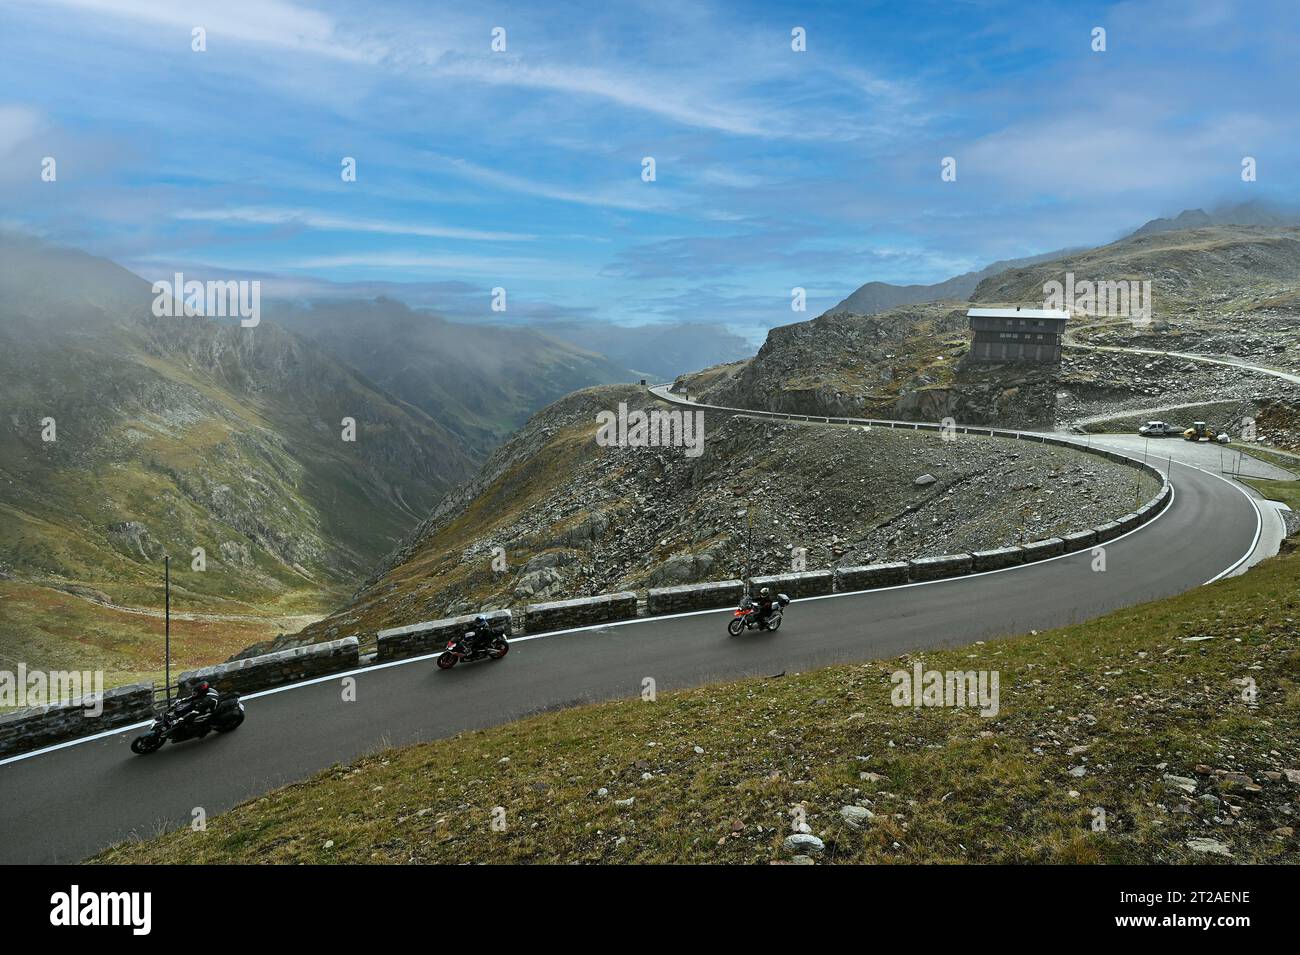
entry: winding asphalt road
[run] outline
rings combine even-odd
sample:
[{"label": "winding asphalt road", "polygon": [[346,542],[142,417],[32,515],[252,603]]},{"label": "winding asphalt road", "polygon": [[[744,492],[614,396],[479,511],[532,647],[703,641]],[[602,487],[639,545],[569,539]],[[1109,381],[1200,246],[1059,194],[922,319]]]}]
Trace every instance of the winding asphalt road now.
[{"label": "winding asphalt road", "polygon": [[744,676],[798,671],[837,662],[869,660],[922,648],[968,645],[975,641],[1082,621],[1115,609],[1183,592],[1236,570],[1257,547],[1261,525],[1260,511],[1245,490],[1205,470],[1175,460],[1169,465],[1176,497],[1153,522],[1107,545],[1107,571],[1094,573],[1088,551],[1012,569],[941,581],[794,601],[779,633],[727,638],[728,610],[655,618],[517,638],[507,659],[439,671],[430,657],[355,670],[357,700],[342,701],[341,674],[246,697],[248,718],[239,732],[168,747],[145,759],[130,754],[127,741],[139,730],[118,731],[0,763],[0,863],[74,862],[112,843],[189,824],[197,806],[211,816],[252,796],[383,747],[443,737],[575,703],[638,695],[647,676],[663,691]]}]

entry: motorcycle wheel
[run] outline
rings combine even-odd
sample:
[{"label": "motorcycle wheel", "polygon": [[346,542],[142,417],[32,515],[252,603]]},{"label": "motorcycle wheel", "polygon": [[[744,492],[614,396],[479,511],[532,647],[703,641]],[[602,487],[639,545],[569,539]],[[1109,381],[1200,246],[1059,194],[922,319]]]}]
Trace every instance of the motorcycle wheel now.
[{"label": "motorcycle wheel", "polygon": [[214,724],[213,727],[218,733],[223,733],[232,731],[240,726],[244,720],[246,714],[242,711],[236,711],[232,717],[228,720],[224,721],[220,725]]},{"label": "motorcycle wheel", "polygon": [[451,652],[446,651],[437,658],[437,664],[439,668],[445,670],[454,667],[457,661],[456,657]]},{"label": "motorcycle wheel", "polygon": [[745,627],[744,618],[736,617],[729,622],[727,629],[731,636],[739,636]]},{"label": "motorcycle wheel", "polygon": [[778,614],[768,621],[765,627],[768,631],[773,632],[777,631],[781,624],[782,616]]},{"label": "motorcycle wheel", "polygon": [[164,737],[158,734],[151,733],[147,733],[132,740],[130,747],[133,752],[139,755],[146,755],[154,752],[160,748],[165,741]]},{"label": "motorcycle wheel", "polygon": [[490,659],[499,660],[505,657],[509,650],[509,641],[501,640],[494,643],[493,647],[486,652]]}]

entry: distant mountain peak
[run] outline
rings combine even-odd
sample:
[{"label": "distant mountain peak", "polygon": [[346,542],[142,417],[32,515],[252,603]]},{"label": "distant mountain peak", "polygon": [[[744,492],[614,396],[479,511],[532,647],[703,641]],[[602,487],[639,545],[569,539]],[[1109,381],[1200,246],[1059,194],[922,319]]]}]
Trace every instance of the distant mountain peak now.
[{"label": "distant mountain peak", "polygon": [[1264,200],[1251,200],[1245,202],[1221,205],[1208,213],[1199,208],[1182,210],[1177,216],[1152,219],[1133,232],[1130,236],[1140,236],[1181,229],[1200,228],[1218,225],[1277,226],[1300,224],[1300,210]]},{"label": "distant mountain peak", "polygon": [[1063,249],[1024,258],[997,261],[980,270],[965,273],[934,284],[898,285],[876,281],[866,283],[829,311],[834,312],[845,311],[863,315],[870,315],[903,305],[919,304],[945,300],[966,301],[985,278],[1010,269],[1038,263],[1068,254],[1075,249]]}]

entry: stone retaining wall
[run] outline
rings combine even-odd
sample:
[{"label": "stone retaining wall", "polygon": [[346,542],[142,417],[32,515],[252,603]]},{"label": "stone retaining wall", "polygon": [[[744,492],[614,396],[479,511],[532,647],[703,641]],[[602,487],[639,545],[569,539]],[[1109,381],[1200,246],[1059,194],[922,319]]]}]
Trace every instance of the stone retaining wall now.
[{"label": "stone retaining wall", "polygon": [[892,562],[858,566],[841,567],[836,570],[835,588],[836,592],[846,592],[898,585],[909,582],[907,562]]},{"label": "stone retaining wall", "polygon": [[1028,563],[1061,555],[1066,552],[1064,539],[1058,537],[1054,537],[1023,545],[1025,563]]},{"label": "stone retaining wall", "polygon": [[[115,728],[153,719],[153,687],[149,684],[132,684],[107,690],[102,693],[71,702],[19,709],[0,716],[0,759]],[[87,706],[103,709],[96,715],[87,714]]]},{"label": "stone retaining wall", "polygon": [[323,643],[307,645],[184,672],[179,676],[178,685],[182,694],[188,694],[197,682],[205,679],[220,691],[235,691],[245,693],[295,682],[314,677],[356,668],[359,662],[359,641],[355,636]]},{"label": "stone retaining wall", "polygon": [[1133,529],[1143,522],[1142,516],[1135,512],[1131,512],[1122,516],[1115,521],[1121,527],[1121,531],[1125,533]]},{"label": "stone retaining wall", "polygon": [[1065,546],[1065,551],[1069,553],[1090,548],[1096,545],[1098,534],[1097,529],[1093,528],[1061,536]]},{"label": "stone retaining wall", "polygon": [[744,594],[744,582],[740,580],[721,581],[650,589],[647,596],[647,612],[650,616],[733,606],[737,605]]},{"label": "stone retaining wall", "polygon": [[908,561],[910,579],[916,582],[940,579],[968,574],[972,572],[973,560],[971,553],[918,558]]},{"label": "stone retaining wall", "polygon": [[1119,536],[1123,531],[1119,524],[1115,522],[1108,522],[1094,528],[1096,535],[1096,543],[1101,544],[1109,541]]},{"label": "stone retaining wall", "polygon": [[1023,563],[1026,559],[1024,549],[1018,546],[993,549],[973,552],[973,571],[978,572],[1001,569]]},{"label": "stone retaining wall", "polygon": [[529,634],[635,618],[637,614],[637,595],[633,592],[622,592],[591,597],[526,605],[525,626]]},{"label": "stone retaining wall", "polygon": [[[459,636],[469,629],[479,614],[469,614],[450,618],[445,618],[379,631],[377,635],[377,645],[376,662],[382,662],[424,655],[441,651],[452,637]],[[486,616],[493,627],[504,629],[506,634],[513,633],[513,614],[509,609],[484,612],[481,616]]]},{"label": "stone retaining wall", "polygon": [[822,570],[756,577],[751,578],[752,592],[756,592],[764,586],[768,587],[775,593],[783,593],[793,599],[830,594],[834,589],[835,572],[830,570]]}]

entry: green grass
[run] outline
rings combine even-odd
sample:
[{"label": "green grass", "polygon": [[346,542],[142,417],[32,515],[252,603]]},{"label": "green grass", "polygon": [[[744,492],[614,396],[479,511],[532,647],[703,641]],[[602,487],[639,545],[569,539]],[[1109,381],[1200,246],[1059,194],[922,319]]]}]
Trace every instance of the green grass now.
[{"label": "green grass", "polygon": [[[158,616],[103,605],[63,591],[16,580],[0,580],[0,670],[12,670],[21,662],[36,670],[103,670],[106,687],[163,678],[163,598],[160,583],[156,600],[144,605],[158,610]],[[279,633],[294,632],[329,609],[330,595],[300,604],[288,601],[268,606],[256,613],[248,611],[206,616],[209,607],[196,608],[183,601],[184,589],[173,586],[172,662],[177,671],[223,660],[254,643],[275,638]]]},{"label": "green grass", "polygon": [[1300,471],[1300,458],[1271,452],[1254,445],[1232,442],[1229,447],[1243,452],[1264,462],[1294,473]]},{"label": "green grass", "polygon": [[[381,752],[254,799],[210,820],[206,833],[181,829],[153,840],[114,847],[92,861],[113,863],[634,862],[765,863],[779,858],[796,809],[826,844],[825,862],[1170,863],[1222,861],[1187,848],[1190,837],[1213,837],[1230,847],[1235,862],[1300,862],[1293,824],[1300,788],[1283,773],[1300,769],[1300,556],[1287,554],[1228,580],[1073,626],[954,649],[663,694],[655,701],[627,700],[563,710],[446,740]],[[1000,712],[990,719],[969,710],[892,707],[890,674],[916,660],[929,669],[998,670],[1001,682]],[[840,808],[864,804],[875,816],[861,831],[841,820]],[[1248,774],[1261,788],[1258,793],[1236,793],[1227,771]],[[1165,773],[1195,779],[1196,794],[1185,797],[1164,780]],[[1093,832],[1094,807],[1105,808],[1107,829]],[[1244,700],[1241,679],[1257,684],[1256,699]],[[504,810],[505,831],[492,829],[494,808]],[[1217,809],[1201,801],[1203,794],[1224,801]]]},{"label": "green grass", "polygon": [[1292,510],[1300,514],[1300,481],[1287,481],[1245,478],[1241,478],[1243,482],[1249,484],[1270,500],[1279,501],[1288,505]]}]

